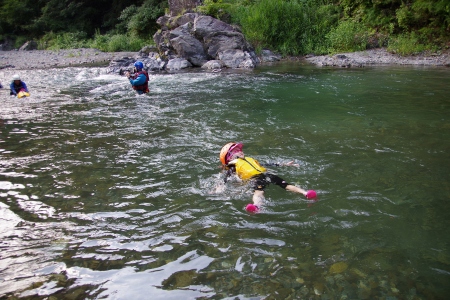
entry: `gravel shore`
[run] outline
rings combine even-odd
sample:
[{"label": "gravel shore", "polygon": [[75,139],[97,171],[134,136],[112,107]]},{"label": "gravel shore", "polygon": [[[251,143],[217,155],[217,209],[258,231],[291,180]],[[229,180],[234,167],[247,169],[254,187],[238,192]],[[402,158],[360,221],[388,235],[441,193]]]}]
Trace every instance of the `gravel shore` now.
[{"label": "gravel shore", "polygon": [[450,51],[448,50],[438,54],[428,54],[430,55],[423,54],[412,56],[406,56],[406,57],[390,53],[383,48],[378,49],[372,49],[364,51],[331,55],[317,56],[308,56],[304,58],[309,62],[321,66],[346,67],[360,67],[378,65],[400,65],[443,66],[450,67]]},{"label": "gravel shore", "polygon": [[20,51],[15,50],[11,51],[0,51],[0,69],[15,69],[19,70],[34,69],[42,69],[58,67],[89,66],[108,66],[111,61],[125,57],[134,57],[138,55],[138,52],[103,52],[96,49],[84,49],[56,50],[42,50]]},{"label": "gravel shore", "polygon": [[[72,49],[70,50],[60,50],[56,51],[48,50],[17,51],[0,51],[0,69],[15,69],[19,70],[77,66],[108,66],[110,62],[125,57],[138,58],[139,52],[102,52],[96,49]],[[320,66],[349,67],[360,67],[378,65],[412,65],[435,66],[445,66],[450,67],[450,51],[448,50],[440,54],[422,55],[404,57],[387,52],[386,49],[371,49],[365,51],[332,55],[316,56],[307,56],[303,59],[313,64]]]}]

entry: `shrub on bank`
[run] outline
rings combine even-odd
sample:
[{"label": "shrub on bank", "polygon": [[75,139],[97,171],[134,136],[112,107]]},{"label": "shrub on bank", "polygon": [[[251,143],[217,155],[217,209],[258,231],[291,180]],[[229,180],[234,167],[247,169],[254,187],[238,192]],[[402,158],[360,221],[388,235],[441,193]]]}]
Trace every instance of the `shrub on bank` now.
[{"label": "shrub on bank", "polygon": [[416,33],[412,32],[413,33],[407,33],[394,36],[389,39],[387,50],[393,53],[399,54],[404,56],[417,54],[426,51],[438,51],[437,46],[422,41],[422,39]]},{"label": "shrub on bank", "polygon": [[95,35],[92,39],[87,39],[86,34],[82,32],[68,33],[48,33],[38,41],[39,49],[47,49],[52,50],[84,48],[95,48],[105,52],[135,51],[139,51],[143,46],[155,43],[151,40],[143,39],[139,37],[126,34],[101,34],[97,31]]},{"label": "shrub on bank", "polygon": [[143,46],[148,45],[154,44],[153,40],[148,39],[144,39],[139,37],[127,34],[112,34],[102,35],[97,32],[92,40],[89,41],[89,47],[98,49],[105,52],[135,51],[139,51]]},{"label": "shrub on bank", "polygon": [[52,50],[67,49],[71,49],[82,48],[87,47],[87,36],[85,32],[73,32],[57,33],[49,32],[44,35],[38,42],[38,48],[43,50],[47,49]]},{"label": "shrub on bank", "polygon": [[360,23],[356,22],[352,20],[347,20],[339,23],[337,27],[333,28],[326,36],[330,47],[329,50],[330,53],[344,52],[361,51],[366,49],[368,44],[369,38],[368,30]]},{"label": "shrub on bank", "polygon": [[326,44],[325,35],[333,25],[333,21],[337,21],[336,14],[336,8],[330,5],[321,7],[313,1],[306,2],[298,1],[268,0],[260,0],[248,5],[240,5],[233,12],[232,16],[234,21],[241,25],[243,32],[248,40],[258,48],[266,47],[277,51],[285,55],[297,55],[314,52],[320,52],[326,50]]},{"label": "shrub on bank", "polygon": [[318,54],[360,51],[369,48],[389,46],[391,50],[403,55],[415,54],[424,50],[435,50],[449,44],[448,24],[450,20],[448,12],[449,8],[445,0],[437,0],[435,5],[431,5],[432,1],[424,0],[415,0],[413,5],[407,5],[393,1],[376,2],[364,0],[358,2],[347,0],[341,1],[325,0],[204,0],[202,5],[197,9],[201,12],[221,19],[229,15],[231,20],[240,26],[246,37],[257,49],[268,48],[285,55],[301,55],[311,53]]}]

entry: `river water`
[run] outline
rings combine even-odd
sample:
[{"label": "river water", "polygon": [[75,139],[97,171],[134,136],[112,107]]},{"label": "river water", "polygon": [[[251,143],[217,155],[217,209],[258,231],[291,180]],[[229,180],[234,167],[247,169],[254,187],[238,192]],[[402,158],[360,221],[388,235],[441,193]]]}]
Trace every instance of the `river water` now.
[{"label": "river water", "polygon": [[[445,299],[450,292],[450,174],[450,69],[430,67],[380,67],[356,69],[331,69],[296,63],[282,63],[249,71],[185,72],[173,74],[151,74],[150,95],[137,96],[123,77],[107,74],[105,68],[69,68],[18,72],[30,88],[31,97],[21,100],[10,98],[5,90],[0,90],[0,298],[29,299],[415,299]],[[218,153],[228,141],[243,141],[245,153],[263,163],[295,161],[300,166],[270,167],[272,171],[293,184],[318,191],[318,198],[312,201],[270,185],[266,191],[266,204],[260,213],[252,215],[245,212],[244,206],[251,201],[252,191],[248,185],[235,181],[223,184]],[[12,76],[13,71],[3,70],[0,74],[3,83]]]}]

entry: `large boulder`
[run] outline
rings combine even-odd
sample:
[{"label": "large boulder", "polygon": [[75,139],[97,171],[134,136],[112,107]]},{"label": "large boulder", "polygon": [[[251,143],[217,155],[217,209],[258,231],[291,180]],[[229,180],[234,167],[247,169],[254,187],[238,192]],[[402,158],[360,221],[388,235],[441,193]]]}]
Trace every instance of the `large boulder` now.
[{"label": "large boulder", "polygon": [[219,32],[214,32],[209,34],[208,36],[204,37],[204,44],[207,50],[206,50],[208,55],[213,58],[217,58],[217,54],[222,51],[229,49],[238,49],[244,51],[251,51],[249,46],[244,37],[242,33],[231,31],[221,31]]},{"label": "large boulder", "polygon": [[170,59],[177,57],[185,59],[190,62],[193,66],[203,66],[208,60],[217,60],[226,59],[219,65],[231,68],[253,68],[259,64],[259,60],[250,44],[246,40],[242,33],[229,24],[209,16],[200,15],[195,13],[190,13],[175,17],[160,17],[157,22],[161,28],[153,37],[160,53],[162,53]]},{"label": "large boulder", "polygon": [[140,51],[138,56],[132,58],[128,57],[111,62],[109,71],[121,74],[126,70],[132,70],[134,61],[141,60],[147,71],[176,70],[192,67],[199,67],[216,70],[224,68],[255,68],[260,62],[253,49],[241,32],[230,25],[222,21],[209,16],[200,15],[196,13],[187,13],[180,16],[173,17],[167,16],[160,17],[156,23],[162,28],[157,31],[153,37],[156,44],[156,48],[159,53],[154,53],[155,49],[151,47],[145,47]]},{"label": "large boulder", "polygon": [[195,66],[201,66],[208,61],[207,57],[204,51],[203,44],[192,36],[190,35],[183,35],[185,36],[180,36],[170,40],[172,46],[180,57],[185,59],[191,62]]},{"label": "large boulder", "polygon": [[194,23],[193,32],[196,37],[200,38],[200,39],[217,32],[233,32],[236,30],[232,26],[224,22],[209,16],[200,15],[195,18]]}]

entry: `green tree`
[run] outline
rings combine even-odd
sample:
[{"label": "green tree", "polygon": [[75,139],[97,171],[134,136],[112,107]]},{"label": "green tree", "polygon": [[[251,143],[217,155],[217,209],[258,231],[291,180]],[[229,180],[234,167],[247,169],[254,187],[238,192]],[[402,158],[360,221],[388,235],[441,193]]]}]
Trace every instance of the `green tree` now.
[{"label": "green tree", "polygon": [[103,0],[90,1],[86,0],[48,0],[42,9],[42,13],[35,23],[35,26],[41,30],[46,31],[53,31],[57,32],[64,31],[74,32],[79,31],[85,32],[89,35],[93,35],[96,28],[100,28],[102,25],[105,9],[108,5],[109,1]]},{"label": "green tree", "polygon": [[17,35],[28,35],[32,34],[29,29],[32,25],[35,19],[39,16],[42,5],[42,1],[30,0],[0,0],[0,35],[12,36]]},{"label": "green tree", "polygon": [[141,37],[151,36],[157,31],[158,27],[156,23],[157,18],[163,15],[167,6],[167,1],[155,0],[146,0],[141,6],[133,5],[129,6],[123,10],[119,18],[120,21],[117,25],[118,30],[123,32],[125,30],[133,35]]}]

